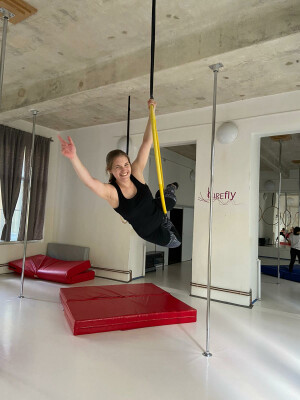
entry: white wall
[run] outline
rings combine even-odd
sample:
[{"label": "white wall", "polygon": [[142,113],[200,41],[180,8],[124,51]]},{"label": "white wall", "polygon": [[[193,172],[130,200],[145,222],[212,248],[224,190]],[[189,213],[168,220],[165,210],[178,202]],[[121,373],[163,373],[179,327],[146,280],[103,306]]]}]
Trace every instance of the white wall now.
[{"label": "white wall", "polygon": [[[49,169],[48,176],[48,183],[45,215],[44,238],[42,241],[28,242],[26,254],[29,256],[37,254],[45,254],[47,243],[54,240],[53,230],[54,228],[54,215],[56,211],[56,189],[58,150],[58,145],[57,132],[53,130],[36,125],[36,134],[48,137],[52,137],[54,141],[50,145]],[[23,257],[23,251],[24,247],[23,243],[16,243],[6,244],[0,243],[0,263],[5,263]],[[32,132],[32,124],[25,121],[14,121],[16,122],[6,125],[28,132]],[[8,272],[7,268],[1,268],[0,273]]]}]

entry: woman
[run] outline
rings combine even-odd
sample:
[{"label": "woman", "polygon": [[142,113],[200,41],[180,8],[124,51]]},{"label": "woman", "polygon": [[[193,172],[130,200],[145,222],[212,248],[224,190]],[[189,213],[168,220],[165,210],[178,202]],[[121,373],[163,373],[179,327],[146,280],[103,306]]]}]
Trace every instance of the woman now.
[{"label": "woman", "polygon": [[300,264],[300,227],[295,227],[293,231],[294,232],[290,234],[288,240],[291,245],[291,249],[290,252],[291,258],[289,266],[289,272],[292,273],[293,271],[293,267],[297,256],[298,256],[298,260]]},{"label": "woman", "polygon": [[[106,158],[106,170],[110,175],[108,184],[93,178],[78,158],[75,145],[69,136],[66,142],[58,135],[61,145],[61,151],[64,156],[70,159],[74,169],[81,181],[100,197],[106,200],[114,210],[130,223],[138,235],[145,240],[165,247],[174,248],[181,245],[181,239],[179,235],[171,221],[165,219],[160,203],[159,192],[157,192],[154,200],[144,178],[143,172],[148,160],[152,142],[151,122],[149,117],[142,143],[135,161],[131,164],[128,155],[120,150],[114,150],[109,153]],[[166,210],[171,210],[176,204],[175,190],[179,187],[175,181],[173,184],[168,185],[165,191]],[[151,99],[148,102],[148,109],[152,104],[156,109],[156,102]]]}]

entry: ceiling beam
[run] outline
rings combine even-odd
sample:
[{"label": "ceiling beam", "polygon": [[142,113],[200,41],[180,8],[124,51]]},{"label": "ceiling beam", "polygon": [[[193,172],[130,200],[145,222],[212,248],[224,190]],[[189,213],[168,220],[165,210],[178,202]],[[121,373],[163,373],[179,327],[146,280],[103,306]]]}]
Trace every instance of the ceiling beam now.
[{"label": "ceiling beam", "polygon": [[[252,16],[245,15],[238,19],[226,19],[217,25],[213,24],[204,29],[184,35],[173,40],[156,43],[156,60],[155,71],[158,72],[180,67],[190,63],[202,61],[207,62],[208,57],[214,57],[219,54],[227,54],[238,49],[247,48],[275,40],[300,32],[299,23],[300,9],[292,9],[290,6],[282,9],[273,8],[272,10],[268,9],[256,16],[254,30]],[[131,54],[122,55],[104,63],[95,64],[87,68],[50,79],[45,79],[25,84],[24,79],[17,79],[12,83],[3,87],[3,102],[0,117],[7,112],[25,107],[39,105],[46,101],[57,100],[65,98],[75,100],[76,95],[85,92],[88,96],[92,90],[102,91],[106,86],[120,84],[145,77],[149,74],[149,60],[150,52],[147,46]]]}]

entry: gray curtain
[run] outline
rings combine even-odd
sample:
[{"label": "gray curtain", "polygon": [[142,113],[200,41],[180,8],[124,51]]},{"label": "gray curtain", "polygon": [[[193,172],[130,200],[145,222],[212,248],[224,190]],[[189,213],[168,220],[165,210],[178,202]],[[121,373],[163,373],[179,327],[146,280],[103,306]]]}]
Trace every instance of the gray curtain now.
[{"label": "gray curtain", "polygon": [[19,194],[22,176],[22,169],[24,157],[25,139],[23,132],[16,129],[0,125],[0,178],[2,198],[3,211],[5,219],[5,223],[1,235],[1,240],[10,241],[12,220]]},{"label": "gray curtain", "polygon": [[[46,197],[48,178],[48,170],[50,147],[50,139],[48,138],[36,135],[35,139],[33,159],[32,178],[30,200],[29,217],[27,239],[30,240],[39,240],[43,238],[44,217],[45,215]],[[29,183],[29,169],[31,145],[31,137],[30,139],[30,145],[27,138],[25,157],[25,175],[23,197],[23,202],[19,233],[18,236],[18,240],[21,241],[24,239],[26,218],[28,185]]]}]

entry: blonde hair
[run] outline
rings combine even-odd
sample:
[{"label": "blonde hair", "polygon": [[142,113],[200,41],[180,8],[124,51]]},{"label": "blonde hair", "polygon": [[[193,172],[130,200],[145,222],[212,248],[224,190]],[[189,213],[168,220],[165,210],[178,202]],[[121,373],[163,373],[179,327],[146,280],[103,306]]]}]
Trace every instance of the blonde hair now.
[{"label": "blonde hair", "polygon": [[121,156],[125,156],[128,160],[129,164],[130,162],[131,164],[129,156],[123,151],[119,149],[117,149],[109,152],[106,157],[106,173],[110,174],[109,175],[109,183],[110,183],[116,180],[112,173],[108,172],[111,170],[112,170],[113,164],[115,158]]}]

